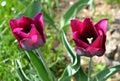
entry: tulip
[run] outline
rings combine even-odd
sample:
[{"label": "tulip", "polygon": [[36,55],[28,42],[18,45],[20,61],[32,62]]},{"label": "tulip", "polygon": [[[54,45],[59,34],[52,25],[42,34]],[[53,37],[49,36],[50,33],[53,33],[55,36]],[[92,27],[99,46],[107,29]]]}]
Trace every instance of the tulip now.
[{"label": "tulip", "polygon": [[38,14],[33,17],[35,18],[31,18],[24,16],[23,16],[19,19],[14,19],[10,20],[10,27],[12,31],[12,32],[17,40],[19,44],[19,46],[25,50],[31,50],[36,49],[43,45],[44,45],[45,41],[45,37],[44,26],[43,15],[42,13],[38,13]]},{"label": "tulip", "polygon": [[76,19],[71,20],[72,37],[73,41],[74,39],[75,45],[75,50],[78,55],[83,56],[91,57],[97,55],[95,56],[100,56],[104,55],[106,48],[105,49],[106,35],[106,31],[108,20],[109,19],[103,19],[101,20],[97,23],[95,25],[93,24],[91,19],[89,18],[85,18],[83,22]]}]

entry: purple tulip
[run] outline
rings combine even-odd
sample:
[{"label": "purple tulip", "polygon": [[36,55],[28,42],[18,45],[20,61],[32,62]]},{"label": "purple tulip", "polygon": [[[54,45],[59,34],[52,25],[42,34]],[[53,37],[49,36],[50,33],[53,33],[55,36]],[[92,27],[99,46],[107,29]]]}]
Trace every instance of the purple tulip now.
[{"label": "purple tulip", "polygon": [[102,56],[105,52],[106,48],[105,50],[106,35],[106,31],[108,20],[109,19],[104,19],[100,20],[97,24],[94,25],[90,19],[89,18],[85,18],[83,22],[80,21],[75,19],[71,20],[71,21],[72,37],[74,41],[76,46],[75,45],[75,50],[78,55],[91,57],[96,55],[98,56]]},{"label": "purple tulip", "polygon": [[38,48],[44,44],[45,42],[45,36],[44,27],[43,14],[41,13],[39,13],[33,18],[32,19],[25,16],[23,16],[19,19],[14,19],[10,20],[10,26],[13,33],[19,44],[19,46],[25,50],[32,50]]}]

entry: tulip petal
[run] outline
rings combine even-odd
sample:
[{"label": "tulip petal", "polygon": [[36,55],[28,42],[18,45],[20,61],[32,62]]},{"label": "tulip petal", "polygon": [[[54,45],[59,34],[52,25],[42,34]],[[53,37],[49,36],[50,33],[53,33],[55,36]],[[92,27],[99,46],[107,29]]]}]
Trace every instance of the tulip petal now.
[{"label": "tulip petal", "polygon": [[37,26],[36,26],[39,31],[40,33],[41,31],[42,36],[44,34],[43,30],[44,32],[44,24],[43,17],[43,13],[40,13],[38,14],[33,18]]},{"label": "tulip petal", "polygon": [[101,48],[98,48],[90,46],[85,50],[89,52],[90,56],[96,56],[94,55],[100,56],[104,54],[105,50]]},{"label": "tulip petal", "polygon": [[105,50],[100,48],[95,48],[90,46],[86,49],[79,47],[76,46],[75,49],[76,53],[81,56],[85,56],[90,57],[97,55],[95,56],[102,56],[104,54]]},{"label": "tulip petal", "polygon": [[42,35],[41,37],[41,35],[36,28],[34,24],[31,25],[32,27],[29,33],[29,37],[34,37],[32,36],[37,35],[41,40],[42,38],[42,40],[45,44],[45,41],[43,39],[44,39]]},{"label": "tulip petal", "polygon": [[10,20],[10,24],[11,30],[13,30],[18,27],[17,22],[17,20],[15,18],[14,20]]},{"label": "tulip petal", "polygon": [[32,50],[37,48],[43,45],[44,43],[42,39],[36,35],[33,36],[29,38],[25,38],[22,40],[20,42],[21,47],[25,50]]},{"label": "tulip petal", "polygon": [[99,35],[103,35],[103,33],[106,37],[106,32],[108,21],[108,19],[103,19],[101,20],[96,24],[95,25],[96,28],[99,34]]},{"label": "tulip petal", "polygon": [[19,19],[10,20],[10,25],[12,30],[14,30],[16,28],[23,28],[23,31],[27,33],[28,32],[31,30],[28,30],[32,28],[29,28],[30,26],[33,22],[33,20],[27,17],[23,16]]},{"label": "tulip petal", "polygon": [[24,32],[23,33],[23,28],[15,28],[13,31],[13,32],[15,35],[15,36],[18,40],[18,41],[24,38],[28,37],[28,34]]},{"label": "tulip petal", "polygon": [[43,13],[40,13],[38,14],[33,18],[36,24],[36,27],[39,32],[41,35],[42,37],[43,35],[43,39],[45,43],[45,38],[44,25]]},{"label": "tulip petal", "polygon": [[103,49],[99,48],[93,55],[101,56],[104,55],[105,51],[105,49]]},{"label": "tulip petal", "polygon": [[74,19],[72,21],[71,19],[71,24],[72,32],[79,31],[80,33],[81,30],[79,29],[83,28],[83,23],[78,20]]},{"label": "tulip petal", "polygon": [[79,39],[79,33],[78,32],[74,32],[72,36],[73,40],[75,41],[76,45],[83,48],[87,48],[88,46],[88,44],[83,41]]},{"label": "tulip petal", "polygon": [[28,38],[24,38],[24,39],[20,41],[20,43],[23,49],[28,50],[36,49],[37,48],[43,45],[45,42],[44,42],[42,37],[37,30],[34,24],[31,25],[32,27],[29,33],[29,37]]},{"label": "tulip petal", "polygon": [[32,23],[33,24],[34,23],[32,19],[28,18],[29,17],[22,16],[18,21],[17,19],[18,26],[19,28],[23,28],[23,31],[27,33],[29,32],[31,28],[30,29]]},{"label": "tulip petal", "polygon": [[87,52],[88,50],[91,54],[99,56],[103,55],[105,51],[105,47],[104,36],[98,36],[96,40],[87,48]]},{"label": "tulip petal", "polygon": [[84,22],[83,20],[84,27],[82,28],[81,29],[81,33],[80,38],[83,39],[93,37],[93,40],[96,39],[97,35],[98,37],[98,34],[91,20],[89,19],[91,18],[85,18]]},{"label": "tulip petal", "polygon": [[98,36],[95,41],[90,45],[93,47],[100,48],[104,48],[102,47],[106,44],[103,44],[103,36]]},{"label": "tulip petal", "polygon": [[29,33],[29,36],[36,35],[40,35],[40,34],[36,28],[34,24],[31,24],[31,28],[32,27]]},{"label": "tulip petal", "polygon": [[91,54],[90,56],[89,52],[86,51],[86,49],[76,46],[75,49],[76,53],[81,56],[84,56],[91,57]]}]

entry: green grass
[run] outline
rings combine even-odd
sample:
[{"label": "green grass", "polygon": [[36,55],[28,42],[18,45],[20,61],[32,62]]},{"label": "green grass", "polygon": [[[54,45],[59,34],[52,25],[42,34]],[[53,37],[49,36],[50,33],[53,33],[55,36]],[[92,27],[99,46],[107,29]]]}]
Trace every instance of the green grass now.
[{"label": "green grass", "polygon": [[116,4],[120,6],[120,0],[105,0],[105,2],[107,2],[109,4]]}]

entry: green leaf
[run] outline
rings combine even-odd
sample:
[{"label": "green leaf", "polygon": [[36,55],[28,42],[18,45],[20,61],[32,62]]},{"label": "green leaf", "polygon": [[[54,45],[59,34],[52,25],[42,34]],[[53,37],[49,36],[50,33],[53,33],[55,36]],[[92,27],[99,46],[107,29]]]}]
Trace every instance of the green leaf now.
[{"label": "green leaf", "polygon": [[18,18],[19,18],[24,15],[28,17],[29,17],[33,18],[37,13],[41,12],[42,8],[40,4],[40,1],[38,0],[33,0],[29,3],[31,4],[27,4],[29,5],[21,12],[15,17]]},{"label": "green leaf", "polygon": [[80,68],[79,70],[75,75],[76,80],[79,81],[87,81],[87,77],[88,78],[84,72],[83,73],[83,69]]},{"label": "green leaf", "polygon": [[70,20],[75,17],[78,12],[83,6],[88,4],[89,0],[80,0],[78,1],[71,6],[67,11],[62,18],[61,23],[61,28],[64,28],[64,26],[68,25]]},{"label": "green leaf", "polygon": [[90,4],[90,8],[93,14],[95,11],[95,5],[94,0],[90,0],[88,4],[89,6]]},{"label": "green leaf", "polygon": [[32,0],[32,2],[30,6],[29,5],[25,13],[25,15],[26,15],[32,18],[38,13],[41,12],[42,8],[41,9],[40,1],[38,0]]},{"label": "green leaf", "polygon": [[43,10],[41,11],[44,12],[44,17],[45,21],[46,21],[51,25],[57,30],[58,30],[53,19],[52,17],[51,19],[51,16]]},{"label": "green leaf", "polygon": [[25,51],[25,52],[32,63],[35,69],[39,75],[41,81],[55,81],[51,79],[52,75],[49,74],[46,69],[43,62],[39,57],[40,56],[37,56],[34,52],[30,51]]},{"label": "green leaf", "polygon": [[[41,12],[42,8],[41,9],[40,1],[38,0],[34,0],[32,5],[31,6],[32,10],[31,8],[31,17],[34,17],[37,13]],[[30,9],[29,8],[29,10],[30,10]]]},{"label": "green leaf", "polygon": [[73,49],[72,48],[67,40],[66,36],[63,30],[62,33],[62,39],[63,43],[65,46],[65,47],[67,50],[72,63],[76,62],[75,61],[76,56],[77,56]]},{"label": "green leaf", "polygon": [[118,66],[115,66],[105,69],[97,74],[94,78],[93,81],[105,81],[110,77],[115,74],[115,73],[120,72],[120,65],[116,65]]},{"label": "green leaf", "polygon": [[82,68],[81,66],[79,70],[74,76],[77,81],[87,81],[87,77]]},{"label": "green leaf", "polygon": [[76,58],[76,62],[67,66],[67,69],[66,67],[62,75],[59,79],[58,81],[70,81],[71,77],[79,70],[80,66],[80,57],[78,55]]},{"label": "green leaf", "polygon": [[55,77],[49,68],[47,64],[48,63],[46,63],[41,51],[39,50],[41,49],[36,49],[35,51],[38,55],[40,59],[41,62],[42,60],[42,62],[44,66],[44,67],[49,75],[52,81],[55,81]]},{"label": "green leaf", "polygon": [[76,54],[75,53],[72,48],[69,44],[67,40],[64,32],[62,30],[62,36],[63,42],[67,50],[70,57],[72,63],[69,65],[67,67],[64,71],[62,75],[59,79],[59,81],[70,81],[71,77],[79,70],[80,66],[80,57]]},{"label": "green leaf", "polygon": [[16,61],[17,73],[18,75],[20,80],[23,81],[29,81],[31,79],[28,79],[28,78],[22,69],[22,67],[19,60]]}]

